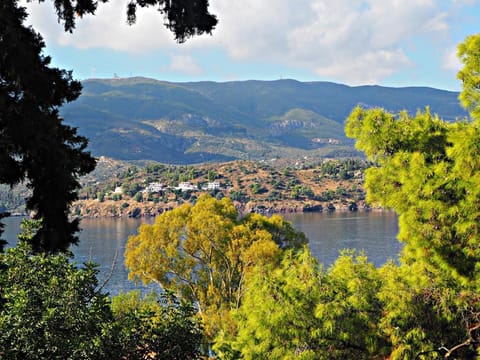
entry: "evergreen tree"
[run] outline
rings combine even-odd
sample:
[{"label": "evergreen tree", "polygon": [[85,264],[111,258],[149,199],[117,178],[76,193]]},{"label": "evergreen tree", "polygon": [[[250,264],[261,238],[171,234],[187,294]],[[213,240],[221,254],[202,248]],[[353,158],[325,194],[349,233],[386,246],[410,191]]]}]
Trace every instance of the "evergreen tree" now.
[{"label": "evergreen tree", "polygon": [[[78,243],[78,220],[68,220],[69,206],[77,197],[78,177],[94,170],[95,160],[86,150],[87,139],[77,134],[75,129],[64,124],[58,110],[63,104],[74,100],[80,95],[81,84],[73,79],[71,72],[50,67],[51,58],[43,54],[44,43],[40,35],[31,28],[23,25],[28,13],[19,5],[17,0],[5,0],[0,3],[0,132],[0,183],[12,186],[26,180],[33,194],[27,200],[27,209],[33,211],[35,219],[42,219],[42,226],[31,240],[34,251],[49,253],[67,250],[70,245]],[[177,0],[173,1],[155,0],[137,0],[129,3],[127,9],[129,23],[135,22],[136,7],[156,6],[166,19],[166,25],[181,43],[194,34],[210,33],[217,23],[216,17],[208,13],[208,1]],[[59,20],[63,21],[65,30],[70,31],[74,30],[76,17],[94,13],[99,1],[89,0],[55,0],[54,4]]]},{"label": "evergreen tree", "polygon": [[[206,33],[210,34],[217,24],[217,20],[215,16],[209,13],[208,9],[209,5],[209,0],[133,0],[127,4],[127,20],[130,25],[136,22],[136,12],[138,7],[156,7],[159,12],[164,15],[165,22],[164,25],[174,34],[175,38],[178,42],[183,42],[190,37]],[[54,4],[59,20],[63,21],[65,30],[71,32],[75,27],[75,23],[76,17],[82,17],[87,14],[94,14],[97,9],[99,3],[106,3],[110,0],[55,0]],[[41,2],[46,0],[38,0]]]},{"label": "evergreen tree", "polygon": [[401,258],[403,264],[397,272],[392,267],[386,278],[393,276],[394,284],[385,294],[386,309],[385,326],[392,339],[394,358],[414,358],[418,353],[427,356],[458,356],[462,358],[473,358],[480,338],[480,304],[478,296],[480,289],[480,172],[480,132],[478,76],[480,65],[478,58],[480,47],[480,33],[469,37],[459,47],[459,55],[465,66],[458,74],[464,85],[460,98],[462,103],[471,113],[472,121],[445,122],[431,113],[429,107],[413,116],[405,112],[394,114],[381,109],[354,109],[347,120],[346,135],[356,139],[356,145],[376,165],[366,171],[367,200],[395,210],[399,217],[399,240],[405,243]]},{"label": "evergreen tree", "polygon": [[49,67],[50,58],[42,54],[44,44],[40,36],[30,28],[25,27],[23,23],[27,15],[24,8],[19,7],[16,0],[5,0],[0,3],[0,47],[2,51],[0,58],[0,182],[12,186],[26,179],[33,195],[27,200],[27,209],[34,211],[36,219],[43,219],[42,226],[31,241],[35,251],[44,251],[48,253],[67,250],[69,245],[78,241],[75,233],[78,229],[78,222],[68,220],[69,205],[76,197],[76,191],[79,186],[77,177],[94,169],[95,161],[86,150],[87,140],[76,134],[76,130],[63,124],[57,108],[63,104],[77,98],[80,94],[81,86],[79,82],[73,80],[70,72]]}]

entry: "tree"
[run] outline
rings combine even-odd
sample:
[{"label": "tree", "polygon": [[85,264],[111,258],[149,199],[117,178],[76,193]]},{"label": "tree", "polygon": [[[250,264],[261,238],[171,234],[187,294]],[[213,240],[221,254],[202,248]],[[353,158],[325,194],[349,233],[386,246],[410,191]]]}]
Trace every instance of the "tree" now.
[{"label": "tree", "polygon": [[383,284],[383,280],[379,272],[372,263],[368,262],[366,256],[356,254],[351,251],[344,251],[328,271],[321,285],[320,298],[314,314],[322,322],[319,345],[327,355],[325,359],[340,359],[351,358],[362,359],[383,358],[390,352],[389,339],[385,337],[381,330],[381,320],[384,313],[384,305],[378,296]]},{"label": "tree", "polygon": [[447,272],[425,263],[426,262],[410,260],[399,266],[391,261],[379,270],[383,284],[376,295],[383,305],[383,316],[377,324],[390,344],[389,354],[391,359],[437,359],[453,357],[459,359],[468,359],[475,358],[476,348],[475,339],[478,332],[475,328],[478,321],[478,295],[462,285]]},{"label": "tree", "polygon": [[317,262],[306,248],[296,254],[290,250],[285,253],[281,262],[275,266],[258,266],[253,269],[245,284],[247,291],[240,307],[231,311],[236,330],[234,333],[220,332],[215,339],[214,349],[221,359],[286,359],[290,358],[309,359],[316,359],[319,322],[314,315],[316,305],[320,295],[320,285],[323,274]]},{"label": "tree", "polygon": [[[460,98],[462,103],[471,113],[473,121],[446,122],[431,114],[429,107],[413,116],[404,112],[394,114],[381,109],[354,109],[347,120],[346,135],[356,139],[356,147],[364,152],[375,165],[366,172],[365,187],[367,191],[367,200],[395,210],[399,216],[399,240],[406,242],[401,257],[403,281],[411,297],[404,299],[411,305],[401,306],[405,311],[386,318],[395,319],[391,328],[400,329],[392,336],[398,347],[398,357],[408,356],[413,358],[416,353],[442,353],[437,349],[442,348],[445,357],[452,355],[464,358],[472,357],[480,338],[480,304],[478,296],[480,289],[480,222],[480,129],[478,85],[480,34],[466,38],[465,43],[459,45],[459,54],[465,66],[458,74],[464,85]],[[427,308],[434,308],[436,313],[428,312]],[[419,319],[413,320],[412,312]],[[391,297],[389,303],[395,303]]]},{"label": "tree", "polygon": [[[32,210],[36,219],[43,219],[42,227],[31,240],[34,250],[49,253],[67,250],[70,245],[77,243],[78,220],[68,220],[69,206],[77,197],[76,191],[79,187],[78,177],[93,170],[95,161],[87,150],[87,139],[76,134],[76,129],[64,125],[58,109],[66,102],[74,101],[80,94],[82,84],[73,80],[71,72],[49,67],[51,58],[43,54],[44,44],[40,35],[31,28],[23,25],[27,15],[24,7],[19,6],[17,0],[5,0],[0,3],[0,47],[2,51],[0,58],[0,132],[2,136],[0,142],[0,183],[14,185],[27,179],[32,195],[27,201],[27,209]],[[174,34],[176,39],[181,42],[194,35],[212,31],[218,20],[208,12],[208,1],[172,0],[139,0],[130,2],[127,7],[128,21],[133,24],[137,7],[156,6],[165,17],[166,25]],[[55,0],[54,3],[59,20],[63,21],[65,30],[70,31],[74,30],[76,17],[94,13],[98,5],[98,0]]]},{"label": "tree", "polygon": [[195,205],[185,204],[171,211],[161,214],[152,225],[144,224],[139,228],[139,234],[129,238],[126,249],[126,265],[130,272],[128,277],[139,279],[147,283],[151,281],[159,283],[163,288],[173,291],[182,298],[195,302],[204,321],[207,335],[211,337],[218,332],[221,326],[228,326],[230,309],[238,307],[245,290],[243,283],[250,269],[259,264],[275,263],[281,250],[290,248],[297,249],[307,242],[305,236],[278,216],[267,218],[257,214],[251,214],[239,219],[238,213],[229,198],[218,200],[203,194],[198,199]]},{"label": "tree", "polygon": [[199,358],[203,336],[201,325],[195,315],[195,310],[192,304],[184,301],[180,301],[170,292],[164,292],[160,295],[151,293],[142,298],[139,290],[115,296],[112,301],[112,308],[118,333],[118,343],[121,348],[119,352],[123,359],[183,359],[187,360]]},{"label": "tree", "polygon": [[480,117],[480,75],[478,71],[480,67],[480,56],[479,52],[480,46],[480,34],[476,34],[467,37],[464,42],[459,45],[457,54],[460,60],[464,65],[462,69],[457,73],[457,78],[462,81],[463,89],[459,98],[463,106],[470,111],[473,118],[479,121]]},{"label": "tree", "polygon": [[0,5],[0,16],[2,20],[0,27],[0,46],[3,56],[0,57],[0,131],[2,135],[0,143],[0,182],[13,186],[26,178],[33,194],[27,201],[27,208],[34,211],[37,219],[43,218],[42,227],[32,240],[34,250],[48,252],[65,251],[69,245],[79,240],[74,234],[78,229],[78,221],[68,221],[68,206],[76,197],[76,191],[79,186],[77,177],[93,170],[95,161],[86,150],[87,140],[76,134],[76,130],[63,124],[58,112],[60,105],[79,97],[81,85],[72,79],[70,72],[49,67],[50,58],[41,54],[45,45],[38,34],[23,25],[26,14],[25,10],[17,5],[17,0],[5,0]]},{"label": "tree", "polygon": [[[164,0],[131,0],[127,6],[127,20],[129,24],[135,23],[137,7],[156,7],[159,12],[164,15],[165,21],[165,26],[174,33],[175,39],[179,42],[183,42],[190,37],[206,33],[210,34],[215,27],[218,21],[214,15],[210,14],[208,10],[209,4],[209,0],[172,0],[168,1]],[[75,27],[75,21],[76,17],[82,17],[87,14],[94,14],[97,9],[99,2],[105,3],[110,0],[55,0],[54,4],[59,20],[63,21],[65,30],[71,32]],[[38,0],[41,2],[46,0]]]},{"label": "tree", "polygon": [[74,266],[66,254],[49,255],[41,254],[33,254],[31,247],[26,241],[34,232],[37,224],[24,224],[25,232],[17,247],[8,249],[4,254],[0,254],[0,263],[2,267],[0,274],[0,357],[8,359],[66,359],[107,358],[115,351],[112,347],[116,341],[110,341],[106,336],[113,321],[108,296],[97,290],[98,284],[96,276],[98,271],[91,262],[82,267]]},{"label": "tree", "polygon": [[388,354],[389,346],[379,326],[383,311],[383,305],[378,297],[382,284],[381,277],[374,265],[367,262],[366,256],[356,256],[351,252],[343,253],[326,273],[322,269],[306,247],[300,253],[285,252],[281,264],[277,267],[255,268],[245,285],[249,289],[239,309],[233,311],[233,318],[237,327],[237,333],[232,336],[221,334],[216,338],[215,348],[221,358],[266,359],[288,359],[292,358],[307,359],[362,359],[383,358]]},{"label": "tree", "polygon": [[28,241],[40,226],[40,221],[24,220],[18,246],[0,254],[0,358],[5,359],[78,359],[196,359],[204,336],[192,303],[180,301],[168,292],[158,295],[152,293],[142,298],[138,292],[117,295],[111,300],[99,285],[97,280],[98,268],[92,262],[79,266],[72,262],[70,255],[64,254],[34,254]]}]

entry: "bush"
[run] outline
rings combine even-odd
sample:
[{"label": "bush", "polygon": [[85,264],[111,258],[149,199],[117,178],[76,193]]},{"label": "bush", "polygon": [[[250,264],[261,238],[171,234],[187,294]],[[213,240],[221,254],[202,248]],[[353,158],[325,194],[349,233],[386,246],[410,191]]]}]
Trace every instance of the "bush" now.
[{"label": "bush", "polygon": [[195,316],[196,309],[189,303],[181,302],[170,292],[165,292],[159,295],[153,292],[142,298],[139,290],[121,294],[113,298],[112,309],[118,326],[120,330],[119,339],[123,348],[121,352],[126,359],[193,359],[198,358],[203,337],[202,328],[199,321]]},{"label": "bush", "polygon": [[108,297],[97,290],[98,285],[96,276],[98,271],[92,263],[87,263],[81,268],[75,266],[65,254],[48,256],[42,255],[33,255],[28,245],[22,243],[16,248],[8,249],[6,253],[1,255],[0,262],[3,269],[0,273],[0,350],[0,357],[10,359],[82,359],[107,358],[113,351],[104,335],[111,332],[107,329],[113,320]]},{"label": "bush", "polygon": [[71,261],[71,255],[63,253],[55,255],[33,254],[29,241],[41,222],[25,220],[23,224],[24,232],[19,237],[19,245],[0,254],[0,359],[173,359],[192,359],[197,357],[203,337],[202,330],[194,316],[195,310],[190,303],[180,302],[170,292],[158,296],[153,294],[142,300],[139,293],[121,295],[110,300],[107,294],[103,293],[97,279],[98,269],[92,262],[78,266]]}]

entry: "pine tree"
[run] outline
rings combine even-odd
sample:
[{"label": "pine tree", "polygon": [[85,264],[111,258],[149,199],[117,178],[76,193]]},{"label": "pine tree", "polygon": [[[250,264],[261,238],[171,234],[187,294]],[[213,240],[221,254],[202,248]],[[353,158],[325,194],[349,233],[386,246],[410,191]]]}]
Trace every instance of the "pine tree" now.
[{"label": "pine tree", "polygon": [[[45,45],[40,35],[31,28],[24,25],[27,14],[25,9],[19,5],[17,0],[3,0],[0,4],[0,182],[12,186],[26,180],[32,192],[26,203],[27,209],[33,212],[34,219],[42,219],[42,226],[31,240],[34,251],[52,253],[67,251],[70,245],[77,243],[78,220],[69,220],[69,205],[77,199],[78,177],[94,170],[95,160],[87,150],[87,139],[77,134],[76,129],[64,124],[58,112],[61,106],[78,98],[81,91],[81,83],[72,79],[72,72],[50,67],[51,58],[43,53]],[[208,1],[177,0],[173,1],[155,0],[139,0],[130,2],[127,8],[129,23],[135,22],[136,7],[156,6],[166,19],[166,25],[174,34],[176,39],[181,42],[194,35],[212,31],[218,20],[208,12]],[[66,31],[74,31],[76,17],[94,13],[99,3],[93,0],[60,0],[53,2],[59,19],[63,23]]]}]

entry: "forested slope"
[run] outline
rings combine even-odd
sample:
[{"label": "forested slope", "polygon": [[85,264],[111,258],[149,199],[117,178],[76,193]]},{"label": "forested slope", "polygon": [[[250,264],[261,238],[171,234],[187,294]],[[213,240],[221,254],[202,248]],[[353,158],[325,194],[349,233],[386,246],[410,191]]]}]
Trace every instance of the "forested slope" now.
[{"label": "forested slope", "polygon": [[90,147],[94,155],[126,160],[153,160],[165,163],[184,164],[241,159],[263,160],[272,158],[331,157],[348,157],[360,155],[353,149],[353,142],[345,137],[343,130],[344,121],[353,107],[359,104],[367,108],[378,106],[394,112],[405,109],[412,114],[428,106],[446,120],[466,117],[466,112],[458,105],[458,93],[429,88],[414,87],[406,88],[391,88],[376,86],[351,87],[339,84],[324,82],[301,82],[293,80],[263,81],[172,83],[137,77],[133,78],[98,79],[86,80],[82,83],[84,88],[81,97],[73,103],[66,105],[62,111],[66,121],[79,129],[90,141]]}]

